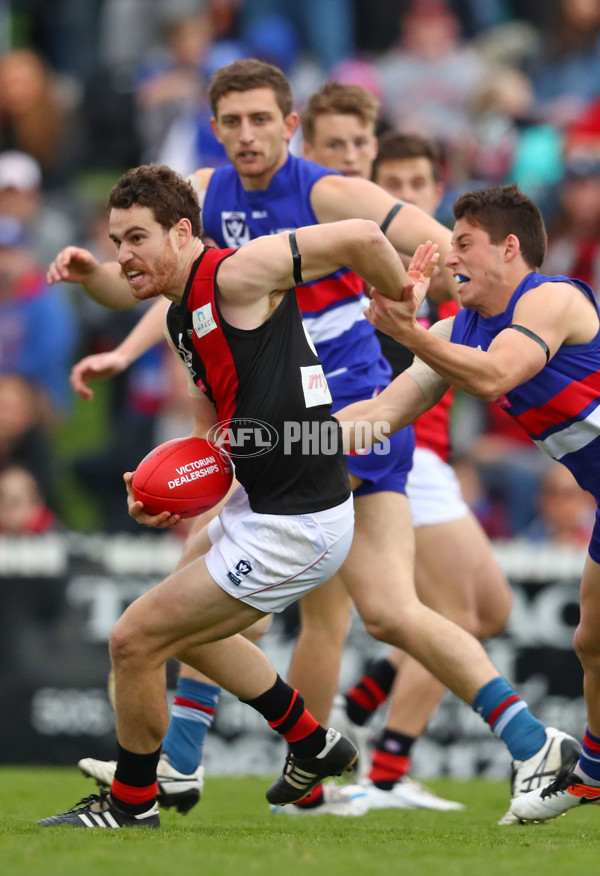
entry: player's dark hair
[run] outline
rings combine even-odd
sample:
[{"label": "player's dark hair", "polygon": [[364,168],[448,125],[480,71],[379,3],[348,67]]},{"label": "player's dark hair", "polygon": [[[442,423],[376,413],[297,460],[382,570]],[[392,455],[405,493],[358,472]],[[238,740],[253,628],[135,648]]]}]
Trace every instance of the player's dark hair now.
[{"label": "player's dark hair", "polygon": [[413,133],[403,133],[395,131],[387,131],[379,137],[377,154],[373,166],[372,177],[376,180],[377,170],[382,162],[388,160],[402,160],[418,158],[425,158],[430,162],[433,180],[437,183],[441,182],[442,170],[440,153],[435,143],[429,139]]},{"label": "player's dark hair", "polygon": [[542,215],[535,203],[522,192],[516,184],[508,184],[469,192],[459,197],[454,204],[454,215],[457,220],[464,218],[470,223],[481,228],[487,232],[492,243],[499,244],[511,233],[519,239],[523,259],[530,268],[536,268],[542,265],[546,253],[547,243],[547,235]]},{"label": "player's dark hair", "polygon": [[220,68],[214,73],[209,82],[208,89],[208,95],[214,116],[218,118],[218,103],[221,97],[231,92],[243,92],[260,88],[270,88],[274,93],[278,105],[284,117],[288,116],[292,112],[293,106],[293,97],[290,83],[283,72],[276,66],[254,58],[247,58],[238,60]]},{"label": "player's dark hair", "polygon": [[193,186],[169,167],[149,164],[132,169],[123,174],[110,193],[108,201],[108,208],[128,209],[134,206],[149,207],[152,211],[155,219],[164,229],[169,230],[182,218],[190,220],[193,236],[200,237],[202,233],[198,198]]},{"label": "player's dark hair", "polygon": [[350,115],[356,116],[365,125],[371,124],[374,128],[379,113],[379,101],[369,92],[359,85],[341,83],[333,81],[328,81],[317,91],[311,95],[300,115],[300,119],[304,140],[310,144],[314,142],[315,122],[317,116],[327,114]]}]

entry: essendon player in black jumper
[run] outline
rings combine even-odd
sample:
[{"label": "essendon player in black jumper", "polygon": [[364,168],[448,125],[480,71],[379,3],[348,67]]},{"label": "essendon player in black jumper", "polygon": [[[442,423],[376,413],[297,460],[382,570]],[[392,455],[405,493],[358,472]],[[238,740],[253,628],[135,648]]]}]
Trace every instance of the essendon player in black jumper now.
[{"label": "essendon player in black jumper", "polygon": [[[304,331],[293,288],[295,283],[308,282],[347,265],[388,296],[398,298],[408,279],[398,256],[374,222],[352,219],[258,238],[232,253],[203,247],[198,204],[193,188],[167,167],[144,166],[125,173],[110,195],[110,234],[118,250],[118,263],[102,265],[86,250],[68,246],[49,268],[49,280],[81,282],[88,294],[109,307],[122,309],[162,294],[172,302],[167,321],[170,341],[187,367],[195,397],[194,434],[204,436],[214,429],[227,429],[236,447],[236,473],[241,485],[215,520],[196,537],[195,557],[133,603],[114,626],[110,643],[116,690],[118,761],[111,789],[88,798],[67,813],[41,820],[40,824],[85,827],[158,826],[156,769],[167,722],[164,663],[172,655],[197,669],[256,709],[288,743],[290,751],[283,774],[267,791],[268,802],[282,804],[298,801],[324,777],[348,770],[358,756],[355,747],[335,730],[322,727],[304,707],[301,695],[281,680],[265,655],[239,633],[271,611],[279,611],[332,576],[347,555],[353,533],[353,511],[337,423],[331,416],[329,391],[318,359]],[[131,473],[125,475],[130,513],[141,523],[166,528],[180,519],[166,512],[151,517],[131,495]],[[428,280],[420,273],[414,278],[426,288]],[[273,440],[269,446],[261,424]]]}]

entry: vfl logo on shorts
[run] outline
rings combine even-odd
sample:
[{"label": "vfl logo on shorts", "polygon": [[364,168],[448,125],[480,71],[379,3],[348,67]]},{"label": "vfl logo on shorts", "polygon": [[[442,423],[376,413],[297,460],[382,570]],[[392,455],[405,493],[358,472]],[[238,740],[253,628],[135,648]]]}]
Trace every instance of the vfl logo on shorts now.
[{"label": "vfl logo on shorts", "polygon": [[237,586],[241,584],[242,577],[247,576],[252,570],[252,565],[247,559],[241,559],[235,566],[234,568],[227,573],[227,576],[230,581]]},{"label": "vfl logo on shorts", "polygon": [[250,240],[250,233],[246,221],[246,216],[245,212],[231,211],[221,211],[222,227],[222,231],[227,247],[233,248],[237,248]]}]

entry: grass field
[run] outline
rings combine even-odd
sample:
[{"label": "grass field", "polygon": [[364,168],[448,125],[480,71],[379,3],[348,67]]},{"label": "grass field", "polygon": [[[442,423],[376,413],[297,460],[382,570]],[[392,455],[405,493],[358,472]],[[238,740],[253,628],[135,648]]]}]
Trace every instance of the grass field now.
[{"label": "grass field", "polygon": [[35,820],[64,811],[95,788],[72,768],[0,768],[0,873],[4,876],[108,876],[189,876],[221,876],[253,874],[280,876],[311,874],[318,876],[358,876],[376,874],[463,876],[505,876],[595,873],[600,845],[600,813],[594,805],[547,824],[501,828],[495,825],[507,806],[507,784],[480,780],[465,782],[442,780],[430,783],[438,792],[468,804],[465,812],[438,813],[427,811],[391,810],[372,812],[361,818],[272,816],[263,795],[273,777],[209,778],[202,802],[185,818],[171,811],[162,814],[161,830],[139,829],[116,831],[37,828]]}]

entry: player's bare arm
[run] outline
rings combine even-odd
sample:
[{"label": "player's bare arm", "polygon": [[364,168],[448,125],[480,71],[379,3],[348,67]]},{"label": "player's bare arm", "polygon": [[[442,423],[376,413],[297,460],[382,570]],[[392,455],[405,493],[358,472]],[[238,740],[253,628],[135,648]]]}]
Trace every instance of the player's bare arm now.
[{"label": "player's bare arm", "polygon": [[[370,219],[381,225],[398,202],[388,193],[374,183],[368,180],[330,175],[317,180],[311,191],[311,204],[319,222],[325,223],[355,217]],[[395,215],[386,231],[386,235],[398,252],[412,255],[420,244],[427,240],[437,243],[440,255],[439,266],[443,266],[450,249],[451,234],[450,230],[416,206],[406,203]],[[442,268],[448,296],[456,298],[456,283],[449,269]],[[437,296],[443,298],[438,285]]]},{"label": "player's bare arm", "polygon": [[544,341],[548,347],[550,356],[554,355],[562,344],[574,344],[587,343],[595,337],[600,327],[597,312],[592,302],[572,283],[556,282],[543,284],[527,292],[518,302],[515,308],[513,322],[523,326],[533,332]]},{"label": "player's bare arm", "polygon": [[[408,318],[405,303],[388,302],[379,297],[372,302],[368,318],[377,326],[395,324],[393,336],[402,342],[449,383],[484,401],[493,401],[531,378],[545,367],[547,356],[542,345],[521,332],[508,328],[498,334],[486,352],[450,342]],[[525,295],[515,309],[513,323],[523,325],[539,337],[548,348],[548,356],[552,356],[563,343],[582,343],[594,336],[598,329],[598,319],[590,302],[571,284],[544,284]],[[385,320],[381,315],[384,310],[386,314]]]},{"label": "player's bare arm", "polygon": [[65,282],[79,283],[90,297],[109,309],[118,310],[129,309],[135,306],[138,302],[132,294],[127,280],[123,275],[117,262],[100,263],[91,252],[83,248],[73,246],[69,246],[61,250],[49,267],[46,276],[48,283]]},{"label": "player's bare arm", "polygon": [[94,380],[108,379],[115,376],[125,370],[145,352],[164,339],[164,318],[170,302],[161,297],[145,312],[141,319],[123,341],[114,350],[87,356],[73,366],[70,377],[71,386],[83,400],[92,401],[94,393],[88,384]]},{"label": "player's bare arm", "polygon": [[[303,282],[308,282],[345,266],[353,269],[372,285],[377,284],[384,294],[399,297],[406,282],[406,272],[397,253],[374,223],[366,220],[347,220],[322,226],[307,226],[296,230],[296,240],[300,261],[296,263]],[[294,269],[289,232],[258,238],[246,244],[223,263],[218,275],[218,286],[226,307],[237,309],[255,307],[257,316],[261,313],[263,321],[268,313],[268,292],[289,289],[298,284],[298,273]],[[226,319],[232,315],[224,312]]]},{"label": "player's bare arm", "polygon": [[[418,368],[411,367],[401,374],[381,393],[374,398],[360,401],[339,410],[335,415],[342,427],[345,445],[350,450],[365,449],[364,437],[369,435],[373,442],[388,436],[408,425],[436,404],[442,397],[449,387],[447,383],[423,363],[419,363]],[[372,429],[364,430],[364,423],[369,423]]]}]

